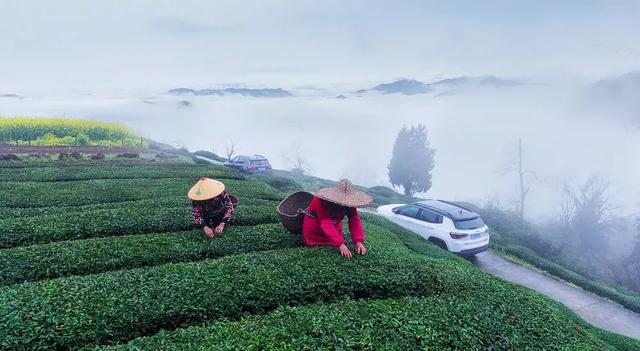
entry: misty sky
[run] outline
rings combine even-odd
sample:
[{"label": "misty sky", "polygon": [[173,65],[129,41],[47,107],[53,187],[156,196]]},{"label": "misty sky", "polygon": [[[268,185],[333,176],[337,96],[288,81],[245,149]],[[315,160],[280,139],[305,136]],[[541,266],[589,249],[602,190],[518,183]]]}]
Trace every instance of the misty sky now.
[{"label": "misty sky", "polygon": [[187,85],[207,86],[229,84],[274,85],[286,86],[367,84],[399,77],[430,79],[445,76],[490,74],[544,81],[549,77],[585,78],[594,79],[638,69],[640,58],[640,1],[495,1],[246,1],[134,1],[58,1],[0,0],[0,93],[43,94],[54,92],[74,92],[164,90],[169,87]]},{"label": "misty sky", "polygon": [[[234,139],[242,153],[261,153],[269,157],[276,168],[288,168],[286,151],[298,144],[312,167],[312,174],[334,179],[344,176],[364,185],[388,185],[386,170],[396,133],[403,125],[422,123],[428,126],[432,144],[437,150],[433,187],[425,196],[454,200],[484,200],[494,197],[507,206],[513,205],[517,177],[500,171],[513,160],[513,147],[518,138],[524,138],[526,166],[537,173],[539,179],[529,179],[531,213],[554,214],[564,181],[581,182],[596,173],[612,183],[612,199],[627,213],[640,213],[640,160],[640,130],[609,111],[621,111],[621,107],[604,104],[599,116],[590,116],[585,91],[596,81],[640,70],[640,1],[374,1],[158,1],[56,1],[0,0],[0,116],[5,115],[70,116],[120,122],[155,140],[224,153],[224,145]],[[429,81],[450,77],[489,75],[529,83],[519,87],[464,92],[450,96],[351,95],[344,101],[332,97],[400,78],[411,78]],[[267,87],[291,89],[297,97],[276,99],[236,97],[166,96],[167,89],[180,87],[207,88],[228,86]],[[187,98],[192,104],[187,109],[177,102]],[[18,94],[24,99],[2,98],[3,94]]]}]

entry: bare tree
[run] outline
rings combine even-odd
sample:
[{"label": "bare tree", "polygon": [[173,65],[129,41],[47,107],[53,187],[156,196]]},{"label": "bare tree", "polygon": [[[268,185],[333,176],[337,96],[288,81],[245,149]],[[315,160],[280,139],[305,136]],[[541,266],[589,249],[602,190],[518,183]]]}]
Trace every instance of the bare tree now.
[{"label": "bare tree", "polygon": [[520,137],[518,140],[518,172],[520,188],[520,199],[518,212],[520,216],[520,218],[524,218],[524,209],[526,197],[529,191],[528,187],[525,188],[524,179],[523,163],[522,152],[522,140]]},{"label": "bare tree", "polygon": [[640,262],[632,262],[627,264],[619,265],[609,265],[609,272],[610,276],[614,281],[617,285],[621,285],[640,293]]},{"label": "bare tree", "polygon": [[[604,224],[607,220],[607,214],[613,210],[609,204],[609,199],[608,192],[610,184],[594,174],[578,189],[574,189],[569,185],[565,186],[565,190],[566,195],[573,203],[576,213],[580,210],[587,210],[593,219],[600,223]],[[578,212],[576,215],[580,215]]]},{"label": "bare tree", "polygon": [[563,186],[563,190],[561,194],[560,205],[561,214],[560,212],[562,226],[565,230],[571,226],[575,212],[576,207],[573,200],[573,196],[569,195],[573,192],[570,182],[565,181]]},{"label": "bare tree", "polygon": [[233,140],[230,140],[225,146],[225,153],[228,160],[231,160],[236,154],[238,150],[237,146]]},{"label": "bare tree", "polygon": [[616,221],[613,215],[613,208],[611,207],[608,195],[609,187],[609,183],[597,176],[593,175],[582,185],[578,187],[571,186],[568,182],[565,184],[563,196],[566,202],[563,216],[568,221],[567,232],[573,235],[574,238],[578,240],[579,250],[585,250],[603,253],[608,250],[608,237],[612,232],[616,230]]},{"label": "bare tree", "polygon": [[291,166],[293,171],[300,174],[304,174],[305,172],[309,171],[310,164],[304,156],[301,143],[299,142],[295,142],[289,155],[286,156],[287,161]]},{"label": "bare tree", "polygon": [[514,157],[509,161],[507,166],[500,172],[504,174],[511,173],[516,173],[518,178],[519,188],[518,200],[516,205],[518,214],[519,214],[520,218],[524,218],[525,210],[525,205],[528,194],[530,190],[526,183],[527,177],[528,175],[532,176],[537,180],[539,180],[535,172],[524,168],[523,151],[522,139],[519,137],[518,142],[517,151]]}]

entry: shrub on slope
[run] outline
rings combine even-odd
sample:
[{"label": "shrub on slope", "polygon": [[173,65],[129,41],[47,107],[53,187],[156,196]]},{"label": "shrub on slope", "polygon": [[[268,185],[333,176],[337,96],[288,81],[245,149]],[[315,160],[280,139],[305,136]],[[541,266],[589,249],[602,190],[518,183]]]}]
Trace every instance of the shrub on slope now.
[{"label": "shrub on slope", "polygon": [[244,176],[239,172],[226,167],[207,167],[183,164],[177,165],[154,165],[131,167],[132,166],[115,165],[105,164],[107,165],[83,166],[61,166],[39,167],[15,168],[0,168],[0,178],[4,181],[20,181],[41,182],[64,181],[99,179],[164,178],[186,178],[197,179],[202,176],[225,179],[244,179]]},{"label": "shrub on slope", "polygon": [[[511,290],[498,290],[494,295],[476,294],[455,296],[355,301],[342,302],[329,305],[315,305],[296,307],[285,307],[264,316],[254,316],[238,321],[225,321],[169,332],[163,332],[151,337],[140,338],[125,345],[103,348],[113,350],[229,350],[343,350],[348,349],[367,350],[544,350],[561,348],[566,349],[595,350],[604,349],[605,345],[585,329],[572,314],[520,288]],[[626,340],[626,346],[639,346],[637,342]]]},{"label": "shrub on slope", "polygon": [[[560,252],[558,248],[553,248],[550,243],[541,238],[542,236],[538,229],[530,223],[511,213],[495,209],[484,209],[477,207],[472,207],[474,211],[481,214],[493,232],[491,243],[493,248],[517,257],[536,267],[554,276],[602,296],[610,299],[635,312],[640,314],[640,295],[633,293],[624,293],[569,269],[553,261],[553,257],[557,257]],[[539,253],[545,254],[549,259],[540,256]],[[474,206],[466,204],[465,206]]]},{"label": "shrub on slope", "polygon": [[[158,232],[170,232],[190,229],[194,228],[193,219],[190,207],[183,206],[175,208],[139,208],[134,206],[115,209],[96,210],[21,218],[0,220],[0,248],[5,248],[38,244],[67,240],[73,240],[97,237]],[[278,219],[273,207],[261,205],[251,206],[244,205],[238,208],[234,216],[233,223],[237,225],[253,225],[265,223],[276,223]]]},{"label": "shrub on slope", "polygon": [[633,293],[626,294],[610,287],[587,278],[560,265],[545,259],[539,256],[531,250],[521,246],[515,245],[505,245],[497,248],[506,253],[517,257],[523,260],[541,270],[561,279],[576,285],[588,291],[594,292],[598,295],[609,299],[618,303],[628,309],[640,314],[640,296]]},{"label": "shrub on slope", "polygon": [[[130,208],[148,209],[167,208],[174,208],[179,207],[190,208],[192,202],[184,195],[172,196],[139,200],[93,204],[77,206],[62,206],[40,207],[14,208],[0,208],[0,220],[2,219],[48,215],[76,213],[98,210]],[[275,208],[278,203],[276,200],[267,200],[255,198],[245,198],[240,199],[241,203],[239,209],[241,210],[246,206],[263,206]]]},{"label": "shrub on slope", "polygon": [[221,238],[207,239],[200,230],[159,234],[158,233],[60,242],[42,245],[0,250],[0,285],[8,285],[26,281],[33,281],[75,275],[84,275],[115,270],[158,265],[173,262],[183,262],[194,261],[256,251],[260,251],[298,246],[300,242],[278,224],[267,224],[255,226],[229,227]]},{"label": "shrub on slope", "polygon": [[246,313],[264,313],[279,306],[333,301],[348,298],[416,296],[427,295],[460,295],[493,290],[504,284],[466,265],[455,262],[436,261],[410,252],[385,229],[369,227],[370,254],[349,261],[339,257],[333,248],[308,249],[301,248],[226,257],[217,260],[183,264],[171,264],[152,268],[131,270],[21,284],[0,289],[0,332],[3,336],[2,346],[7,349],[26,348],[75,348],[90,343],[123,342],[139,336],[152,334],[161,329],[170,329],[222,318],[237,318]]},{"label": "shrub on slope", "polygon": [[[19,161],[14,161],[0,162],[0,169],[13,168],[19,168],[25,170],[33,168],[64,167],[82,166],[86,167],[103,166],[127,166],[134,167],[158,165],[162,165],[169,164],[174,165],[179,163],[188,166],[193,165],[190,159],[186,158],[172,159],[168,161],[162,161],[152,160],[144,158],[130,159],[116,158],[118,159],[83,159],[67,158],[59,159],[59,155],[53,156],[61,151],[55,149],[51,154],[47,153],[41,158],[32,158]],[[49,158],[54,156],[54,159]],[[89,151],[92,153],[95,151]]]},{"label": "shrub on slope", "polygon": [[[0,182],[0,207],[37,207],[60,206],[77,206],[91,204],[138,200],[171,196],[186,196],[187,191],[193,186],[195,180],[187,178],[169,178],[165,179],[107,179],[65,182]],[[283,194],[262,182],[256,181],[224,180],[229,192],[239,197],[256,198],[278,200],[282,198]]]}]

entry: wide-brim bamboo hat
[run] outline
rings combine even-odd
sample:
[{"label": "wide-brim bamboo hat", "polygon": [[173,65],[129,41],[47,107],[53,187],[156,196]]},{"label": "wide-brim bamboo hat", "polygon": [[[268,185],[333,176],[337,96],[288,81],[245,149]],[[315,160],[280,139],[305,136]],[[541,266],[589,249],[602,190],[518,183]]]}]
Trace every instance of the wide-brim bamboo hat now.
[{"label": "wide-brim bamboo hat", "polygon": [[348,179],[343,179],[335,186],[321,189],[314,195],[324,200],[344,206],[349,207],[366,207],[373,202],[373,198],[371,196],[364,192],[354,189],[353,185]]},{"label": "wide-brim bamboo hat", "polygon": [[198,201],[207,200],[214,198],[222,193],[225,189],[225,185],[221,182],[210,178],[203,177],[188,191],[188,197],[189,199]]}]

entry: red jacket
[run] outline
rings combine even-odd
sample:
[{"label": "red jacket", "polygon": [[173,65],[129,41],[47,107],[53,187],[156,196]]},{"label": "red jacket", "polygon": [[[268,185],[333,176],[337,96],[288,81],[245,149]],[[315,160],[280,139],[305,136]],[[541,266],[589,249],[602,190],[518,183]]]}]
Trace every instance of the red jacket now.
[{"label": "red jacket", "polygon": [[365,240],[363,226],[356,208],[350,208],[341,206],[328,202],[317,197],[314,197],[307,210],[309,214],[305,216],[303,227],[303,238],[307,246],[339,246],[344,243],[343,228],[342,222],[346,215],[349,219],[348,224],[353,243],[362,242]]}]

